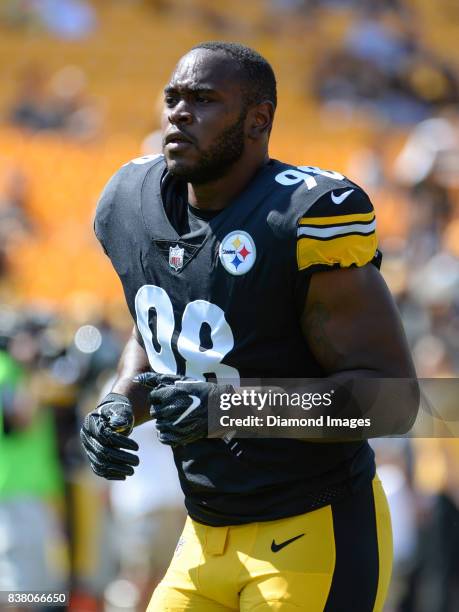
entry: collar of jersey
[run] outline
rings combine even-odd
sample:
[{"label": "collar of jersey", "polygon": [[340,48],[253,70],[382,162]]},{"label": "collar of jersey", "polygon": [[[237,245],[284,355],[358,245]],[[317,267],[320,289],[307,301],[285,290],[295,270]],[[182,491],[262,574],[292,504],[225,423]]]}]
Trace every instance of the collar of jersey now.
[{"label": "collar of jersey", "polygon": [[[148,232],[152,239],[176,241],[183,240],[202,246],[210,236],[215,235],[221,237],[230,231],[243,229],[244,223],[266,196],[275,186],[274,178],[266,180],[269,175],[274,175],[277,170],[277,166],[282,164],[274,160],[260,168],[248,185],[234,200],[231,204],[210,220],[202,235],[197,235],[196,232],[188,235],[180,235],[171,223],[164,208],[161,191],[161,179],[164,174],[165,162],[162,157],[161,162],[150,167],[144,178],[141,189],[141,206],[143,220]],[[144,189],[148,181],[148,185],[153,185],[152,189]],[[154,212],[151,207],[158,207]]]}]

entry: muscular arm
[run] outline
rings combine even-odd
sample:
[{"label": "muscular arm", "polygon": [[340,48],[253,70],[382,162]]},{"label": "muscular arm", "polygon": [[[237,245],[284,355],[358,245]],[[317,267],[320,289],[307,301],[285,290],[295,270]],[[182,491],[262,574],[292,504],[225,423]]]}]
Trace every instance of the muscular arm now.
[{"label": "muscular arm", "polygon": [[399,316],[391,295],[381,275],[373,265],[368,264],[364,267],[343,269],[314,274],[312,278],[305,307],[301,321],[303,333],[317,361],[330,377],[337,378],[353,376],[367,376],[375,378],[415,378],[415,370]]},{"label": "muscular arm", "polygon": [[[415,379],[415,370],[398,312],[385,282],[376,268],[370,264],[360,268],[351,268],[315,274],[312,278],[307,300],[301,321],[303,333],[314,356],[327,375],[324,385],[332,381],[340,384],[340,389],[347,389],[351,393],[345,393],[341,402],[331,408],[342,416],[349,416],[358,404],[366,415],[369,410],[374,410],[380,427],[373,430],[373,434],[403,433],[410,428],[417,413],[419,402],[419,392]],[[358,383],[358,379],[403,379],[398,382],[392,382]]]},{"label": "muscular arm", "polygon": [[140,373],[150,371],[151,369],[137,326],[134,326],[132,334],[125,347],[119,362],[116,380],[111,391],[127,396],[130,400],[133,407],[136,426],[151,419],[149,412],[149,400],[148,396],[149,390],[137,383],[133,383],[133,378]]}]

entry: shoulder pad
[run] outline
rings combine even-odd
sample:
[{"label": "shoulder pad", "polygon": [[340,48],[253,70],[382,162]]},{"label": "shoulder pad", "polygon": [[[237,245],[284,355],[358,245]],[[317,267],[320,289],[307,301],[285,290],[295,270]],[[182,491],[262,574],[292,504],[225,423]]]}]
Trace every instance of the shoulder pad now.
[{"label": "shoulder pad", "polygon": [[163,155],[145,155],[145,156],[134,159],[122,166],[117,171],[110,179],[103,189],[96,208],[94,223],[94,229],[97,237],[106,250],[105,242],[108,229],[111,223],[111,219],[121,217],[132,209],[132,202],[142,183],[145,177],[154,166],[164,163],[164,159]]},{"label": "shoulder pad", "polygon": [[330,267],[339,267],[362,266],[374,259],[377,251],[376,223],[374,210],[371,202],[366,193],[355,185],[348,186],[337,186],[324,194],[309,207],[298,220],[297,229],[297,261],[299,270],[311,268],[315,270]]},{"label": "shoulder pad", "polygon": [[123,167],[127,166],[131,164],[138,165],[150,164],[155,161],[157,163],[165,157],[161,154],[148,154],[131,160],[125,164],[124,163]]}]

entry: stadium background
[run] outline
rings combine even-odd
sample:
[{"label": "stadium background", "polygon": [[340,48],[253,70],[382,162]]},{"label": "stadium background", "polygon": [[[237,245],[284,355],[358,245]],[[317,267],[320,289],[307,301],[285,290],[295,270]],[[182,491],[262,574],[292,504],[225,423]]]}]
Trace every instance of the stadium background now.
[{"label": "stadium background", "polygon": [[[92,234],[92,216],[101,187],[118,167],[134,157],[158,151],[159,103],[163,86],[178,58],[198,41],[218,39],[240,41],[257,49],[270,60],[278,76],[279,102],[270,154],[284,161],[338,170],[364,186],[375,204],[384,259],[383,273],[397,300],[421,377],[455,377],[459,368],[459,6],[454,0],[233,0],[230,4],[196,0],[4,0],[0,4],[0,483],[0,590],[17,588],[71,590],[73,610],[140,610],[166,563],[184,512],[168,450],[160,447],[148,426],[136,434],[142,442],[142,474],[120,487],[95,478],[82,458],[78,437],[79,422],[108,383],[131,326],[118,280]],[[395,569],[388,611],[445,612],[459,609],[459,446],[454,439],[383,440],[375,443],[393,514],[395,537]]]}]

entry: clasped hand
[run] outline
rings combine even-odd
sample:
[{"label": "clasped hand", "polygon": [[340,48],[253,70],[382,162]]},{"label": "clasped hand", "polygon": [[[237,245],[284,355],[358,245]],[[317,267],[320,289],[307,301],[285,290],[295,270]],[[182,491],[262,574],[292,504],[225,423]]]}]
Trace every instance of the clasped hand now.
[{"label": "clasped hand", "polygon": [[234,388],[230,385],[198,381],[182,376],[149,372],[138,375],[134,380],[150,389],[150,415],[155,419],[159,439],[162,443],[172,446],[185,445],[206,437],[208,433],[208,407],[217,402],[221,393],[234,393]]},{"label": "clasped hand", "polygon": [[[150,413],[155,422],[160,442],[173,447],[189,444],[208,436],[208,407],[223,393],[234,393],[234,388],[230,385],[219,384],[197,381],[183,376],[148,372],[136,375],[134,382],[144,385],[149,391]],[[109,480],[123,480],[134,473],[134,467],[139,464],[139,457],[135,454],[139,449],[138,444],[129,437],[134,425],[134,412],[130,401],[126,396],[116,393],[110,393],[101,401],[96,410],[86,415],[80,434],[82,445],[89,459],[92,470],[98,475]]]}]

